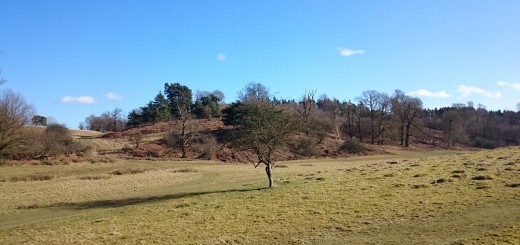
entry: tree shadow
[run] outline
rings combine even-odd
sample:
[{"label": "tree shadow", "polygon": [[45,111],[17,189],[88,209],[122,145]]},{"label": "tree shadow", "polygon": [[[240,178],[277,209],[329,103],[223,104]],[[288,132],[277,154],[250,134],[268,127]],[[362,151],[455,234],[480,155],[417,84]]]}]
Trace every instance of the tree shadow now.
[{"label": "tree shadow", "polygon": [[174,194],[164,195],[145,197],[139,197],[119,199],[101,200],[83,202],[67,203],[59,203],[47,206],[51,208],[63,208],[75,210],[99,209],[106,208],[115,208],[129,206],[133,205],[142,204],[165,201],[205,195],[210,194],[222,193],[245,192],[255,191],[269,189],[265,187],[259,187],[261,188],[247,189],[241,189],[223,190],[217,191],[195,192],[190,192]]}]

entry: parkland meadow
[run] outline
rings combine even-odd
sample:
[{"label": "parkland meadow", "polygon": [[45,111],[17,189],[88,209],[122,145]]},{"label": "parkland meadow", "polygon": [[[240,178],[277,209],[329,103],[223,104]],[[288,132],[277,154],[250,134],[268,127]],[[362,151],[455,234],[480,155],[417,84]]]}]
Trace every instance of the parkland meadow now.
[{"label": "parkland meadow", "polygon": [[275,188],[268,189],[263,168],[255,168],[250,164],[234,164],[206,161],[163,161],[121,160],[103,163],[72,163],[65,165],[0,166],[0,244],[333,244],[520,244],[520,147],[511,147],[484,151],[394,151],[387,154],[339,159],[315,159],[277,163],[273,170]]}]

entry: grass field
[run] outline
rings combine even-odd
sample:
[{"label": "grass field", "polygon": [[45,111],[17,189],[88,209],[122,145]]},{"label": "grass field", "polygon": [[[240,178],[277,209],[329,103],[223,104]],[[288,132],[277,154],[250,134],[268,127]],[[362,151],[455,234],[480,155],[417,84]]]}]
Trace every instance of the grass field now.
[{"label": "grass field", "polygon": [[465,152],[442,151],[424,152],[396,152],[385,155],[328,160],[309,160],[278,163],[274,169],[275,187],[266,190],[267,180],[264,170],[251,165],[210,162],[138,161],[121,161],[113,163],[73,163],[69,165],[45,166],[0,166],[0,244],[261,244],[520,244],[520,147],[487,151]]}]

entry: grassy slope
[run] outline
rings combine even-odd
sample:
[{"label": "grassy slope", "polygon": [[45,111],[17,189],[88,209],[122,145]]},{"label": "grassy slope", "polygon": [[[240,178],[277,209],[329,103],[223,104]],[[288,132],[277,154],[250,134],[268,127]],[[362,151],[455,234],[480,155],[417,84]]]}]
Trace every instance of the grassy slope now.
[{"label": "grassy slope", "polygon": [[[225,164],[209,162],[164,162],[132,161],[104,164],[75,164],[64,166],[32,166],[0,167],[0,178],[37,173],[48,173],[60,176],[48,181],[0,182],[0,244],[18,244],[24,242],[42,244],[83,243],[137,243],[256,244],[260,243],[331,244],[382,243],[386,244],[451,243],[520,243],[520,187],[514,188],[507,185],[520,184],[520,148],[496,150],[465,153],[449,152],[398,152],[394,155],[362,157],[339,160],[312,160],[281,163],[274,171],[276,187],[270,190],[261,188],[267,184],[263,169],[254,169],[251,165]],[[140,174],[115,176],[93,180],[80,179],[87,176],[107,176],[111,170],[124,168],[147,168],[152,170]],[[484,176],[488,180],[471,180],[477,176]]]}]

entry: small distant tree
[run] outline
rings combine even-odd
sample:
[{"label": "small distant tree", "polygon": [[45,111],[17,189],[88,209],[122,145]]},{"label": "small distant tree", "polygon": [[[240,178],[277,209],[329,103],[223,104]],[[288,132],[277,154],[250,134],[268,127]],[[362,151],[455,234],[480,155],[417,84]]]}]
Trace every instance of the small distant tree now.
[{"label": "small distant tree", "polygon": [[143,139],[143,133],[142,135],[141,131],[138,131],[130,135],[129,136],[129,140],[134,147],[135,149],[139,149],[140,146]]},{"label": "small distant tree", "polygon": [[36,116],[33,116],[31,121],[33,126],[46,126],[48,125],[48,121],[46,117],[40,116],[38,115],[34,115]]},{"label": "small distant tree", "polygon": [[328,96],[324,94],[318,99],[317,104],[318,108],[325,112],[326,116],[329,118],[332,129],[334,134],[336,138],[340,137],[339,125],[340,125],[339,118],[340,120],[340,105],[339,100],[335,99],[331,99],[327,97]]},{"label": "small distant tree", "polygon": [[112,131],[119,131],[123,129],[125,124],[126,124],[123,119],[123,113],[122,109],[118,108],[115,108],[110,114],[112,127]]},{"label": "small distant tree", "polygon": [[177,125],[173,123],[170,128],[164,137],[169,147],[178,150],[180,150],[181,154],[181,158],[187,158],[187,154],[188,150],[193,144],[199,136],[196,129],[193,124],[189,124],[184,120],[179,120]]},{"label": "small distant tree", "polygon": [[308,123],[311,117],[312,113],[316,106],[316,102],[314,98],[316,91],[317,90],[312,90],[314,91],[305,91],[304,95],[302,96],[302,100],[298,103],[297,109],[298,113],[302,116],[305,123]]},{"label": "small distant tree", "polygon": [[192,112],[196,117],[200,119],[205,118],[210,119],[213,117],[220,117],[221,115],[220,105],[223,94],[214,94],[215,92],[211,93],[206,91],[198,91],[195,102],[193,106]]},{"label": "small distant tree", "polygon": [[243,102],[253,102],[270,101],[270,96],[269,91],[263,84],[256,82],[251,82],[245,86],[245,88],[238,93],[239,100]]},{"label": "small distant tree", "polygon": [[187,116],[191,113],[192,103],[192,90],[186,86],[184,86],[178,83],[171,84],[165,83],[165,93],[171,110],[171,114],[176,118],[181,119]]},{"label": "small distant tree", "polygon": [[275,164],[276,157],[276,153],[288,145],[287,144],[299,127],[296,117],[283,110],[276,107],[267,101],[260,101],[256,100],[254,101],[233,103],[228,109],[224,110],[224,121],[229,125],[234,125],[237,127],[231,139],[235,146],[253,151],[259,161],[254,165],[256,169],[261,164],[265,164],[265,169],[268,179],[270,189],[273,185],[272,169]]}]

